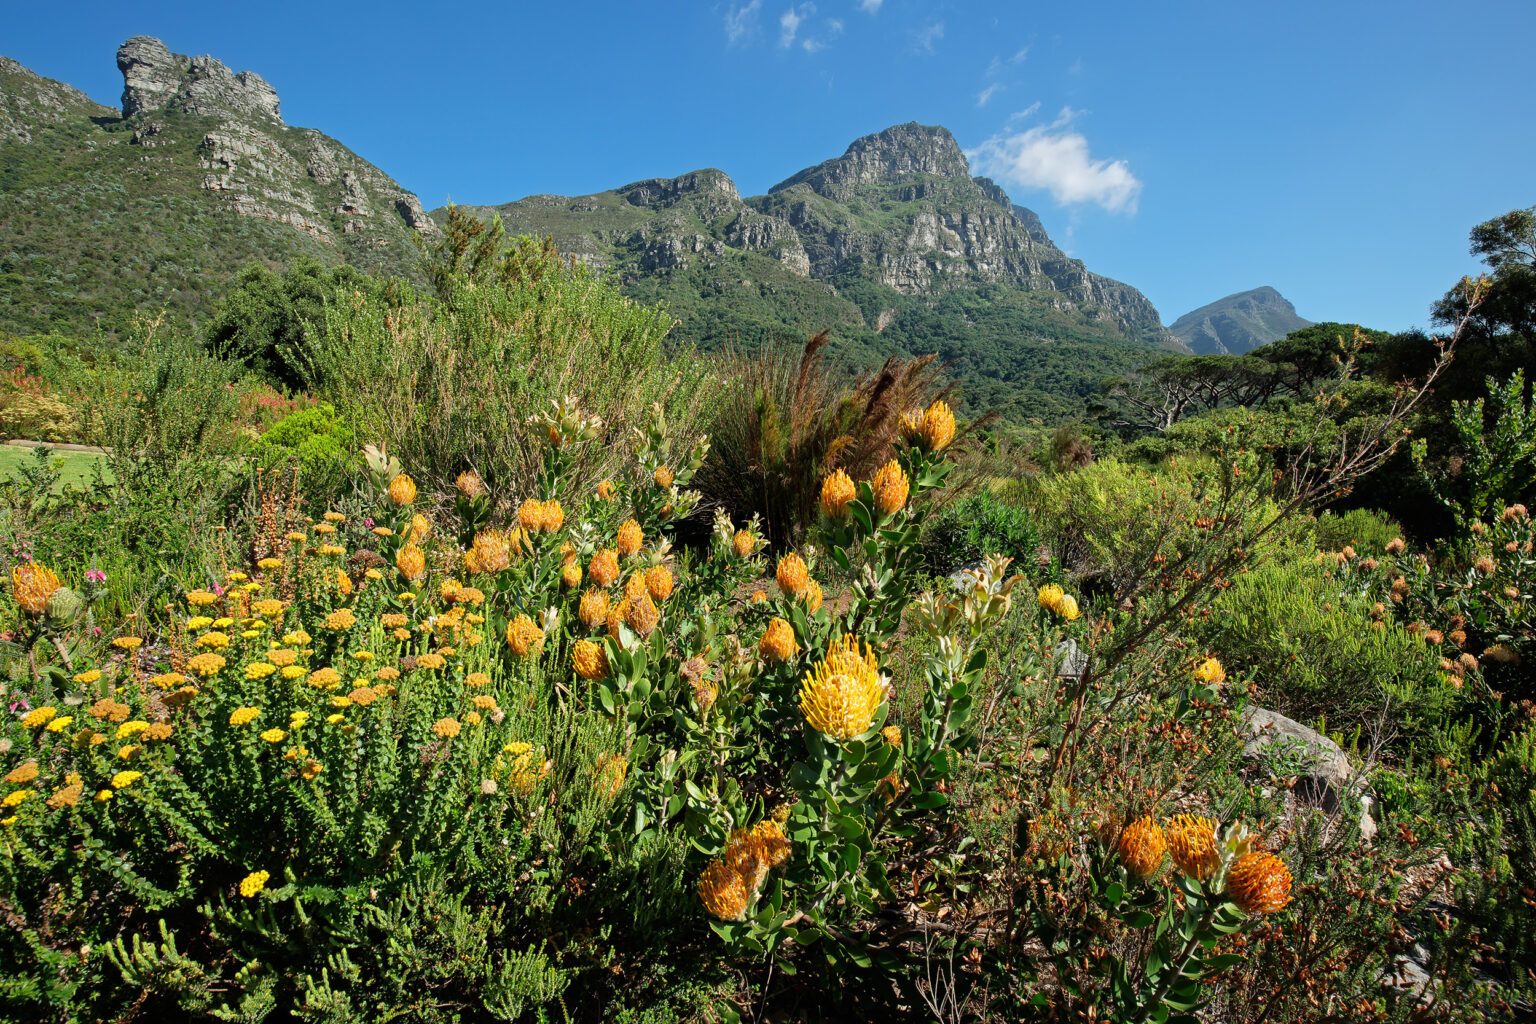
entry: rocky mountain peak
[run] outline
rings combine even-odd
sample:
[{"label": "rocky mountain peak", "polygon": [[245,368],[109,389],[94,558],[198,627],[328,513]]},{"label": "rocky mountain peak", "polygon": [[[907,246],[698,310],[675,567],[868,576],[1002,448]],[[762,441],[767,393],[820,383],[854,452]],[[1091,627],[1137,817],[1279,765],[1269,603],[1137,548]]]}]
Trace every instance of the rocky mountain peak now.
[{"label": "rocky mountain peak", "polygon": [[165,109],[173,109],[196,115],[242,118],[255,117],[281,123],[277,91],[259,75],[250,71],[233,72],[221,62],[210,56],[189,57],[172,53],[158,38],[137,36],[127,40],[117,51],[117,64],[124,77],[123,112],[125,117]]},{"label": "rocky mountain peak", "polygon": [[928,176],[970,179],[968,162],[952,134],[941,126],[926,126],[911,121],[855,140],[841,156],[802,171],[770,189],[770,195],[802,184],[819,194],[844,203],[851,198],[856,188],[863,185],[897,184],[914,176]]},{"label": "rocky mountain peak", "polygon": [[648,179],[620,187],[616,192],[633,206],[663,208],[690,197],[716,202],[740,203],[740,194],[733,180],[721,170],[706,167],[674,178]]},{"label": "rocky mountain peak", "polygon": [[1202,354],[1241,354],[1284,337],[1290,332],[1311,325],[1312,321],[1299,317],[1292,303],[1271,286],[1263,286],[1227,296],[1183,315],[1170,325],[1170,330],[1196,352]]}]

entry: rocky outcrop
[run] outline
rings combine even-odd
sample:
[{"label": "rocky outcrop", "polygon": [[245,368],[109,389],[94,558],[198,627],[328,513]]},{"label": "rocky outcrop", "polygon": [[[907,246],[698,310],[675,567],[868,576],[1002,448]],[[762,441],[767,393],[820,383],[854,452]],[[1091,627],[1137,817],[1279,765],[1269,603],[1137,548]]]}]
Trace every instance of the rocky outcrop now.
[{"label": "rocky outcrop", "polygon": [[117,51],[117,64],[124,77],[122,108],[125,117],[169,109],[199,116],[270,120],[282,125],[277,92],[260,76],[251,71],[233,72],[221,62],[209,56],[188,57],[171,53],[159,39],[138,35],[126,41]]},{"label": "rocky outcrop", "polygon": [[[968,162],[948,129],[921,125],[913,121],[852,142],[842,156],[803,170],[771,188],[770,195],[802,185],[823,196],[845,204],[854,198],[861,186],[889,183],[894,180],[922,176],[941,178],[969,177]],[[921,198],[915,191],[912,198]]]},{"label": "rocky outcrop", "polygon": [[1359,822],[1362,837],[1370,840],[1378,829],[1370,813],[1371,798],[1362,793],[1363,786],[1348,758],[1333,740],[1279,713],[1251,706],[1244,713],[1247,735],[1242,757],[1270,775],[1296,779],[1286,795],[1301,805],[1318,807],[1330,815],[1344,811],[1347,797],[1357,798],[1361,807]]}]

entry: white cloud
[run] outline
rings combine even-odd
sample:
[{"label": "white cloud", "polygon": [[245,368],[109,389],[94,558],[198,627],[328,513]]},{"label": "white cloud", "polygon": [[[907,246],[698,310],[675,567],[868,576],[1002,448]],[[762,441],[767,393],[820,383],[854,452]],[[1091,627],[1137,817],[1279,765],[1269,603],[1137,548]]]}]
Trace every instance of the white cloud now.
[{"label": "white cloud", "polygon": [[1029,46],[1025,45],[1014,54],[1009,60],[1010,63],[1019,63],[1023,61],[1027,58],[1029,51]]},{"label": "white cloud", "polygon": [[915,47],[922,52],[932,53],[936,43],[944,37],[945,29],[944,22],[938,21],[925,26],[913,33]]},{"label": "white cloud", "polygon": [[728,42],[734,44],[754,29],[757,13],[761,6],[762,0],[753,0],[745,5],[733,4],[725,18],[725,29]]},{"label": "white cloud", "polygon": [[977,107],[984,107],[993,97],[998,92],[1005,88],[1001,83],[992,83],[978,93],[977,98]]},{"label": "white cloud", "polygon": [[801,44],[804,50],[809,53],[816,53],[823,49],[844,30],[842,20],[834,19],[828,19],[824,34],[805,37]]},{"label": "white cloud", "polygon": [[869,14],[877,14],[885,0],[859,0],[859,8]]},{"label": "white cloud", "polygon": [[779,22],[781,31],[780,38],[780,47],[788,47],[793,45],[800,26],[815,10],[814,4],[808,2],[796,6],[792,4],[781,16]]},{"label": "white cloud", "polygon": [[1063,205],[1094,203],[1111,212],[1135,213],[1142,185],[1124,160],[1092,159],[1086,137],[1070,126],[1077,113],[1066,107],[1052,124],[1034,126],[1021,132],[995,135],[967,154],[976,172],[1013,185],[1047,190],[1055,201]]}]

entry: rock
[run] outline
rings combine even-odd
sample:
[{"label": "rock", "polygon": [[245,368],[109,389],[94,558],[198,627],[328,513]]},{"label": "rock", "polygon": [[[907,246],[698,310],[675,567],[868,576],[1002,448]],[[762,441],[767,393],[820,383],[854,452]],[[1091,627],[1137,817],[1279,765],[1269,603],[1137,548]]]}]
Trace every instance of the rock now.
[{"label": "rock", "polygon": [[248,71],[234,73],[223,63],[209,56],[189,57],[171,53],[160,40],[145,35],[129,38],[117,51],[117,64],[124,77],[123,117],[134,117],[142,113],[171,109],[201,116],[270,119],[282,124],[276,90],[258,74]]},{"label": "rock", "polygon": [[[1330,814],[1338,814],[1343,806],[1343,797],[1352,792],[1356,775],[1347,757],[1334,741],[1310,728],[1276,712],[1251,706],[1244,713],[1249,733],[1242,755],[1245,760],[1271,764],[1283,760],[1300,778],[1291,792],[1299,802],[1319,807]],[[1363,836],[1368,839],[1375,835],[1377,827],[1369,812],[1371,797],[1360,795],[1362,807],[1360,825]]]}]

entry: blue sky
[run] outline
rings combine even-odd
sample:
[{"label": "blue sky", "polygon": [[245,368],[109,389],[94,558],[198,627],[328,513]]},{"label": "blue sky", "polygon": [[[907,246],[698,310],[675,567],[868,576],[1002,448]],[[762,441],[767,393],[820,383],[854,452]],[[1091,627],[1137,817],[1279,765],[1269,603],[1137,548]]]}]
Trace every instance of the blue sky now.
[{"label": "blue sky", "polygon": [[286,122],[330,133],[419,194],[424,204],[500,202],[539,192],[580,194],[711,165],[729,172],[744,194],[758,194],[800,168],[841,153],[854,138],[908,120],[947,126],[972,156],[974,173],[992,173],[1018,203],[1036,209],[1057,241],[1092,268],[1141,288],[1168,320],[1224,294],[1264,284],[1276,286],[1304,316],[1396,329],[1426,323],[1428,304],[1475,264],[1465,251],[1469,227],[1511,208],[1536,204],[1536,105],[1528,78],[1536,4],[1525,2],[1060,3],[912,0],[728,0],[724,2],[442,3],[122,4],[104,3],[5,4],[0,52],[115,106],[122,90],[114,50],[130,34],[157,35],[175,52],[214,55],[236,70],[256,70],[278,89]]}]

